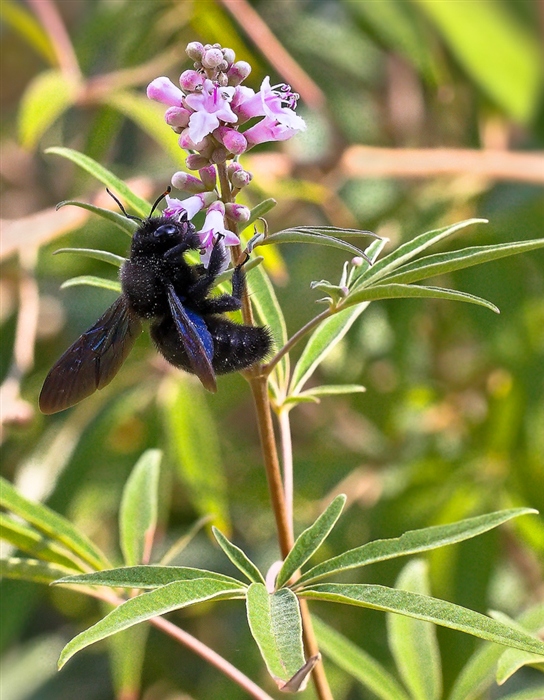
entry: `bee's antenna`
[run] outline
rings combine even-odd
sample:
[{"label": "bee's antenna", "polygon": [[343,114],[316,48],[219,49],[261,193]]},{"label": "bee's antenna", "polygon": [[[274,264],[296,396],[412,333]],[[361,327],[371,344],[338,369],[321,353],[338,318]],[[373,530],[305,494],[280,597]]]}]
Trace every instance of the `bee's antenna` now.
[{"label": "bee's antenna", "polygon": [[157,198],[152,207],[149,215],[149,219],[152,216],[155,210],[161,201],[168,195],[169,195],[172,190],[171,186],[168,186],[166,190]]},{"label": "bee's antenna", "polygon": [[142,224],[142,219],[139,217],[134,216],[127,213],[123,205],[116,195],[114,195],[106,186],[106,190],[108,194],[112,197],[119,207],[125,217],[132,220],[138,221]]}]

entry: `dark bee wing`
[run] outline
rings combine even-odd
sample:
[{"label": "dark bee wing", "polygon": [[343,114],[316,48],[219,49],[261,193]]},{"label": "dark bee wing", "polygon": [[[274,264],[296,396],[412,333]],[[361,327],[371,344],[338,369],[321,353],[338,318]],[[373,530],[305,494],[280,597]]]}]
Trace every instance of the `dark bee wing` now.
[{"label": "dark bee wing", "polygon": [[82,335],[62,356],[50,371],[44,383],[39,400],[40,410],[46,414],[52,414],[72,406],[108,384],[114,377],[125,360],[141,330],[140,322],[129,309],[125,298],[122,296],[117,299],[94,325]]},{"label": "dark bee wing", "polygon": [[171,312],[181,341],[186,352],[192,369],[207,390],[214,393],[217,391],[215,375],[212,364],[214,346],[212,337],[208,330],[206,325],[202,318],[184,307],[172,286],[168,284],[168,298]]}]

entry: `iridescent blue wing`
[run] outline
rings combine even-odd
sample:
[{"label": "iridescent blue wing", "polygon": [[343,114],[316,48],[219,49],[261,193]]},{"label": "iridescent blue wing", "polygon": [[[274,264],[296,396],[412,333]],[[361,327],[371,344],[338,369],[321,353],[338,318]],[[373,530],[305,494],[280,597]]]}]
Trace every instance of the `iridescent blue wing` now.
[{"label": "iridescent blue wing", "polygon": [[51,370],[46,378],[39,399],[40,410],[46,414],[51,414],[73,406],[96,391],[106,386],[114,377],[125,360],[141,330],[141,323],[130,310],[124,297],[120,296],[96,323],[88,330],[64,353]]},{"label": "iridescent blue wing", "polygon": [[212,337],[203,319],[195,313],[185,308],[172,286],[168,284],[168,298],[171,312],[180,340],[187,355],[193,372],[197,375],[205,388],[214,394],[217,390],[215,374],[212,364],[214,346]]}]

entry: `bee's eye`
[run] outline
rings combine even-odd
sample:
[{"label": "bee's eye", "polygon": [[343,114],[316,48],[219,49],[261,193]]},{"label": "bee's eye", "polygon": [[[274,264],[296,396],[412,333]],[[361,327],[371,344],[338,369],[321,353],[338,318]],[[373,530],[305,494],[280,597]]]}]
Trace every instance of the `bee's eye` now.
[{"label": "bee's eye", "polygon": [[159,238],[166,238],[173,237],[179,235],[179,231],[177,227],[171,224],[163,224],[157,228],[154,232],[154,237]]}]

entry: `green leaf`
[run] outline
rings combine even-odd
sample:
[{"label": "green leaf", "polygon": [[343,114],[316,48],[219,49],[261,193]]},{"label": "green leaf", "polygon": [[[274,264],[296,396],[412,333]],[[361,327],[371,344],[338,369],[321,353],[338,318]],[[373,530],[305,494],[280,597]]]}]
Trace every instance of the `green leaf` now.
[{"label": "green leaf", "polygon": [[500,700],[542,700],[544,697],[544,682],[540,681],[528,688],[511,692],[500,696]]},{"label": "green leaf", "polygon": [[[287,330],[284,316],[273,287],[266,272],[262,265],[248,273],[247,278],[251,301],[260,323],[267,326],[270,330],[275,345],[279,348],[283,347],[287,341]],[[285,391],[289,374],[289,359],[286,354],[277,365],[271,378],[271,386],[277,400]]]},{"label": "green leaf", "polygon": [[9,25],[12,29],[20,35],[31,48],[35,50],[38,55],[51,65],[56,63],[56,55],[48,35],[32,13],[23,6],[11,0],[3,0],[2,5],[2,22]]},{"label": "green leaf", "polygon": [[49,584],[71,572],[74,568],[67,568],[60,565],[42,561],[35,559],[10,557],[0,559],[0,579],[1,577],[19,580],[31,581],[37,583]]},{"label": "green leaf", "polygon": [[[402,679],[414,700],[439,700],[442,696],[442,678],[440,658],[435,626],[430,623],[410,617],[387,613],[387,624],[389,645]],[[426,563],[421,560],[413,560],[404,567],[396,581],[395,588],[428,596],[430,592]]]},{"label": "green leaf", "polygon": [[124,488],[120,508],[119,520],[120,528],[120,543],[125,562],[129,567],[148,562],[150,554],[157,521],[158,509],[158,487],[162,454],[160,450],[147,450],[140,458],[136,464]]},{"label": "green leaf", "polygon": [[434,276],[451,272],[505,257],[526,252],[544,247],[544,239],[535,239],[533,240],[494,245],[468,247],[458,251],[426,256],[409,264],[403,266],[396,272],[386,277],[384,281],[407,284]]},{"label": "green leaf", "polygon": [[264,238],[260,245],[291,243],[315,244],[329,246],[345,251],[355,256],[359,256],[363,255],[363,251],[355,246],[334,236],[329,235],[323,231],[333,231],[342,236],[360,236],[370,232],[351,230],[338,229],[334,227],[303,227],[301,226],[287,229],[271,234]]},{"label": "green leaf", "polygon": [[116,90],[109,93],[103,102],[132,120],[160,146],[162,150],[168,154],[174,163],[184,166],[186,154],[180,147],[178,142],[179,136],[164,121],[164,106],[148,99],[144,94],[126,91]]},{"label": "green leaf", "polygon": [[25,148],[34,148],[42,136],[61,114],[74,104],[78,93],[78,83],[67,78],[65,74],[59,69],[51,69],[41,73],[32,80],[26,89],[21,100],[18,118],[19,139]]},{"label": "green leaf", "polygon": [[202,528],[211,521],[212,517],[208,515],[200,518],[190,527],[188,531],[177,539],[173,543],[162,557],[159,562],[160,565],[168,565],[173,560],[186,548]]},{"label": "green leaf", "polygon": [[343,493],[335,498],[313,524],[299,535],[287,557],[284,561],[276,580],[276,588],[280,588],[285,585],[298,569],[300,569],[319,548],[331,531],[341,514],[347,498]]},{"label": "green leaf", "polygon": [[138,625],[110,637],[108,641],[111,673],[116,698],[137,698],[141,696],[142,673],[149,627],[144,625]]},{"label": "green leaf", "polygon": [[263,576],[255,565],[241,549],[232,543],[216,528],[212,526],[212,531],[216,540],[223,551],[232,563],[253,583],[265,583]]},{"label": "green leaf", "polygon": [[64,253],[79,255],[99,260],[114,265],[115,267],[120,268],[126,260],[126,258],[114,254],[107,251],[101,250],[81,248],[62,248],[55,251],[53,255],[62,254],[66,254]]},{"label": "green leaf", "polygon": [[[486,643],[481,645],[471,657],[457,676],[448,700],[475,700],[483,694],[487,688],[495,685],[495,677],[497,664],[501,656],[510,650],[505,651],[501,645]],[[543,625],[544,613],[544,604],[539,604],[522,613],[517,619],[518,624],[530,632],[537,634]]]},{"label": "green leaf", "polygon": [[345,637],[333,629],[316,616],[311,616],[320,651],[328,657],[337,665],[382,700],[411,700],[403,688],[393,676],[379,663],[372,657]]},{"label": "green leaf", "polygon": [[221,459],[214,417],[209,409],[201,386],[187,377],[171,376],[165,384],[165,390],[161,392],[164,421],[167,430],[176,468],[180,478],[188,488],[190,497],[197,511],[203,515],[211,514],[217,526],[226,531],[230,530],[227,497],[227,486],[223,463]]},{"label": "green leaf", "polygon": [[292,398],[297,399],[309,397],[332,396],[337,395],[341,395],[355,393],[362,393],[366,392],[366,388],[362,385],[348,384],[343,385],[324,385],[312,387],[312,388],[301,392]]},{"label": "green leaf", "polygon": [[148,216],[151,208],[150,203],[134,194],[124,182],[108,170],[91,158],[70,148],[58,147],[52,147],[47,149],[44,153],[58,155],[64,157],[70,160],[101,182],[129,205],[135,211],[136,215],[144,218]]},{"label": "green leaf", "polygon": [[328,354],[342,339],[367,306],[361,305],[354,308],[342,310],[323,321],[310,336],[298,361],[294,368],[290,384],[289,395],[298,395],[302,388]]},{"label": "green leaf", "polygon": [[305,598],[347,604],[406,615],[470,634],[503,645],[539,654],[544,653],[544,642],[526,633],[514,629],[489,617],[449,602],[418,594],[377,585],[363,584],[317,584],[300,592],[299,596]]},{"label": "green leaf", "polygon": [[360,276],[357,281],[357,288],[361,285],[374,284],[381,279],[409,261],[428,248],[434,245],[464,228],[475,223],[487,223],[486,219],[470,219],[455,224],[421,234],[403,244],[380,260]]},{"label": "green leaf", "polygon": [[488,531],[509,520],[522,515],[538,512],[528,508],[517,508],[499,511],[463,520],[446,525],[440,525],[407,532],[397,538],[377,540],[345,552],[337,556],[319,564],[302,575],[297,584],[312,582],[338,572],[401,556],[415,554],[466,540]]},{"label": "green leaf", "polygon": [[14,546],[38,559],[54,563],[69,569],[82,570],[81,562],[75,557],[71,556],[69,552],[64,548],[27,525],[9,518],[5,513],[0,513],[0,538],[8,542]]},{"label": "green leaf", "polygon": [[65,206],[75,206],[89,211],[96,214],[109,221],[124,232],[130,236],[132,236],[138,226],[137,222],[117,212],[84,202],[73,200],[65,200],[56,205],[57,210]]},{"label": "green leaf", "polygon": [[52,539],[61,543],[69,550],[92,567],[97,569],[109,567],[109,562],[101,551],[83,534],[78,530],[67,520],[53,511],[43,504],[31,502],[19,493],[10,482],[0,476],[0,505],[24,519]]},{"label": "green leaf", "polygon": [[202,578],[186,581],[178,581],[132,598],[120,605],[93,626],[78,635],[65,646],[59,660],[59,669],[76,653],[87,646],[128,628],[134,625],[157,616],[201,602],[216,599],[227,599],[240,596],[240,588],[233,588],[230,584],[209,578]]},{"label": "green leaf", "polygon": [[247,222],[241,226],[241,231],[245,230],[249,227],[258,219],[263,217],[271,210],[275,207],[277,203],[275,199],[269,198],[264,200],[257,205],[251,209],[250,216]]},{"label": "green leaf", "polygon": [[113,280],[91,275],[84,275],[68,279],[59,288],[64,289],[75,286],[90,286],[104,289],[116,292],[120,294],[122,290],[120,282],[116,280]]},{"label": "green leaf", "polygon": [[457,60],[487,95],[513,118],[525,123],[529,122],[535,113],[541,93],[542,80],[541,57],[536,35],[517,21],[516,14],[501,2],[473,2],[461,3],[451,0],[436,2],[432,0],[416,0],[418,4],[435,24]]},{"label": "green leaf", "polygon": [[84,574],[73,574],[56,581],[57,584],[95,585],[133,589],[155,589],[177,581],[185,581],[204,578],[216,580],[227,584],[231,587],[245,588],[246,584],[229,576],[197,568],[173,566],[142,565],[130,567],[122,567]]},{"label": "green leaf", "polygon": [[[544,669],[544,655],[537,655],[515,649],[508,649],[502,653],[497,665],[496,678],[497,684],[502,685],[517,671],[524,666],[529,665]],[[495,611],[491,613],[492,617],[519,630],[533,632],[542,638],[542,631],[544,631],[544,605],[539,608],[541,613],[539,625],[532,625],[533,629],[524,630],[523,626],[513,620],[503,613]]]},{"label": "green leaf", "polygon": [[381,284],[372,287],[368,287],[360,289],[349,295],[343,305],[345,307],[350,307],[361,302],[399,298],[429,298],[468,302],[485,307],[497,313],[500,313],[499,309],[492,303],[480,297],[464,292],[431,286],[408,285],[402,284]]},{"label": "green leaf", "polygon": [[289,589],[282,589],[272,594],[268,593],[264,584],[252,583],[247,592],[247,611],[249,626],[270,674],[276,680],[285,683],[305,664],[304,652],[302,641],[302,624],[299,605],[297,598]]}]

